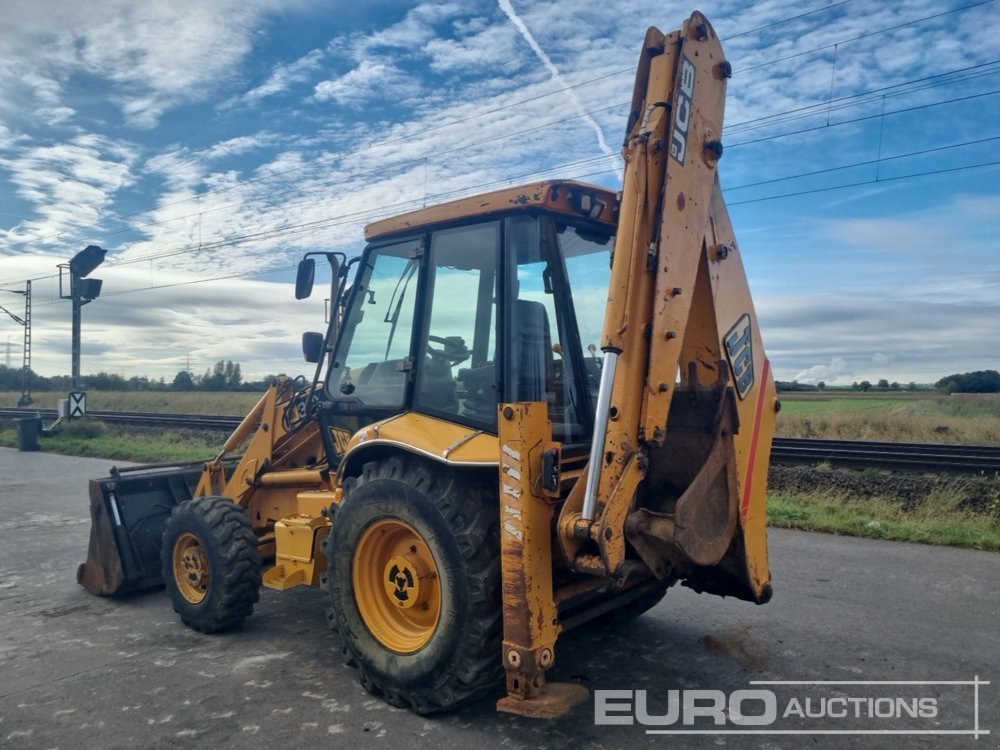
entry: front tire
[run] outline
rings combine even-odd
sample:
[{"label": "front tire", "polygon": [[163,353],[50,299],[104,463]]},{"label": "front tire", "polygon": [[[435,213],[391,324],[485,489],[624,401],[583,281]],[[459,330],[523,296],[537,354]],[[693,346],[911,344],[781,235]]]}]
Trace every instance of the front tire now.
[{"label": "front tire", "polygon": [[500,571],[498,505],[494,483],[469,473],[445,470],[418,459],[394,457],[364,464],[361,475],[344,481],[345,501],[332,509],[333,524],[327,547],[328,568],[327,581],[331,602],[331,626],[342,634],[346,663],[359,669],[362,686],[391,704],[425,714],[451,710],[493,692],[502,684]]},{"label": "front tire", "polygon": [[258,599],[261,582],[261,561],[254,532],[249,518],[243,508],[227,498],[217,497],[199,497],[182,503],[174,508],[164,530],[161,555],[164,581],[174,609],[186,625],[205,634],[232,629],[250,615]]}]

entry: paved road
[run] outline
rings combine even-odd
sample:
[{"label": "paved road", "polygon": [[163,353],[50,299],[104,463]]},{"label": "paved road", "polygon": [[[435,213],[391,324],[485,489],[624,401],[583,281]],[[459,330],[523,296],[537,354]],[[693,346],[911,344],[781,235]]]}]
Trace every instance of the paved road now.
[{"label": "paved road", "polygon": [[[585,704],[563,719],[546,722],[496,714],[488,703],[442,718],[422,718],[372,699],[357,683],[354,671],[340,665],[338,637],[325,629],[322,592],[302,589],[282,594],[265,590],[255,615],[234,633],[207,637],[182,627],[161,591],[115,601],[93,597],[75,583],[74,570],[85,554],[89,524],[84,480],[105,474],[111,462],[0,449],[0,745],[4,748],[260,748],[324,746],[436,748],[497,747],[568,748],[668,747],[996,747],[1000,739],[997,683],[1000,679],[1000,554],[774,530],[770,533],[776,597],[763,608],[674,588],[656,609],[623,628],[578,630],[561,638],[554,678],[581,682],[594,690],[646,690],[650,713],[663,713],[672,697],[667,690],[770,690],[782,715],[776,723],[751,730],[838,728],[974,729],[974,686],[749,686],[750,680],[841,681],[876,680],[992,681],[979,689],[979,727],[993,732],[976,742],[972,736],[724,735],[669,737],[647,734],[643,725],[594,726],[595,704]],[[891,699],[871,706],[897,712],[923,698],[937,717],[863,720],[785,718],[789,707],[826,697],[830,713],[866,710],[863,696]],[[762,713],[768,704],[748,702],[744,713]],[[693,728],[712,727],[700,718]]]}]

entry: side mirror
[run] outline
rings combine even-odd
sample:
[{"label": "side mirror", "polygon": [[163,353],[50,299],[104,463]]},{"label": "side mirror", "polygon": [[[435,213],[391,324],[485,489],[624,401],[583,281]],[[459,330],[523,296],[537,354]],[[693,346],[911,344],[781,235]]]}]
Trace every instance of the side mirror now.
[{"label": "side mirror", "polygon": [[315,277],[315,260],[312,258],[304,258],[298,265],[295,289],[295,298],[298,300],[306,299],[311,295]]},{"label": "side mirror", "polygon": [[324,343],[324,337],[321,333],[315,332],[305,332],[302,336],[302,349],[305,361],[311,363],[318,363],[323,353]]}]

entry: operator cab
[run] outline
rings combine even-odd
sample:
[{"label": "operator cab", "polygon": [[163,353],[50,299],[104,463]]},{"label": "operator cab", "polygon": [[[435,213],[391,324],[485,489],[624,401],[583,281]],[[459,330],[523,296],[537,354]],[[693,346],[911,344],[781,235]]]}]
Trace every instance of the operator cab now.
[{"label": "operator cab", "polygon": [[474,205],[459,201],[370,225],[365,233],[370,242],[360,259],[353,284],[342,305],[338,336],[329,359],[324,396],[332,426],[340,425],[348,431],[395,414],[412,411],[494,434],[497,430],[497,404],[510,401],[547,401],[554,438],[569,446],[589,443],[600,372],[600,348],[613,245],[615,194],[579,183],[539,183],[478,198]]}]

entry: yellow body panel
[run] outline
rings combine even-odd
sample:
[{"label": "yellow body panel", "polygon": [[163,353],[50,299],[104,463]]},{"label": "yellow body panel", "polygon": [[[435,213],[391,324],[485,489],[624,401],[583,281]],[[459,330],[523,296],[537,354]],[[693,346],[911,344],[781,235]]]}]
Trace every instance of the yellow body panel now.
[{"label": "yellow body panel", "polygon": [[331,525],[328,519],[322,516],[298,515],[285,518],[275,523],[276,559],[275,565],[264,573],[263,583],[270,588],[284,590],[300,585],[317,586],[321,575],[326,568],[326,559],[321,550],[321,542],[328,533]]},{"label": "yellow body panel", "polygon": [[444,222],[450,222],[513,209],[544,208],[550,210],[579,216],[582,211],[573,204],[573,190],[584,191],[600,201],[601,206],[594,205],[593,212],[588,212],[587,217],[606,222],[613,222],[617,206],[616,194],[606,189],[583,183],[570,181],[536,183],[468,197],[392,217],[366,225],[365,237],[368,242],[397,234]]},{"label": "yellow body panel", "polygon": [[470,466],[496,466],[499,460],[498,441],[496,436],[485,433],[481,430],[413,412],[408,412],[375,423],[359,431],[352,437],[344,457],[345,464],[349,464],[368,448],[375,446],[394,446],[439,461]]}]

